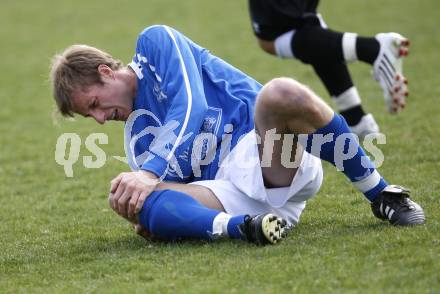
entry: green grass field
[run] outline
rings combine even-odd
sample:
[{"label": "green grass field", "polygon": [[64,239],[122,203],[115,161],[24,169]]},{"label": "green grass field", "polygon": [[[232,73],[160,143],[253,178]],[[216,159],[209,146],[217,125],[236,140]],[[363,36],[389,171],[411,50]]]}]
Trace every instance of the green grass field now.
[{"label": "green grass field", "polygon": [[[411,54],[405,65],[405,72],[410,82],[411,95],[404,113],[395,117],[386,113],[380,88],[370,76],[370,67],[360,63],[349,65],[367,110],[373,112],[387,138],[387,144],[381,147],[386,159],[381,171],[389,181],[412,188],[414,198],[424,206],[427,219],[426,226],[410,228],[394,228],[374,218],[365,199],[349,185],[345,178],[326,163],[324,184],[317,197],[310,201],[299,225],[280,246],[257,247],[243,242],[226,240],[217,243],[187,242],[172,244],[146,242],[131,231],[127,223],[111,211],[106,203],[109,180],[129,168],[110,156],[123,156],[123,124],[113,123],[100,126],[91,120],[61,121],[55,125],[52,117],[53,103],[47,78],[51,56],[73,43],[84,43],[104,48],[127,63],[132,58],[137,34],[148,25],[162,23],[172,26],[263,83],[276,76],[291,76],[307,84],[329,102],[329,97],[311,68],[297,62],[277,59],[263,53],[256,45],[250,26],[246,1],[160,0],[123,2],[119,1],[2,1],[0,12],[0,121],[0,293],[119,293],[123,292],[160,293],[292,293],[440,293],[440,156],[437,148],[440,144],[440,88],[438,69],[440,38],[438,27],[440,4],[435,0],[398,0],[382,1],[323,1],[320,10],[329,26],[337,30],[357,32],[366,35],[396,30],[412,40]],[[56,139],[64,132],[77,132],[83,141],[80,160],[73,166],[74,178],[66,178],[62,167],[54,161]],[[107,133],[109,141],[103,148],[108,156],[105,165],[99,169],[85,169],[81,157],[92,154],[83,146],[87,136],[93,132]]]}]

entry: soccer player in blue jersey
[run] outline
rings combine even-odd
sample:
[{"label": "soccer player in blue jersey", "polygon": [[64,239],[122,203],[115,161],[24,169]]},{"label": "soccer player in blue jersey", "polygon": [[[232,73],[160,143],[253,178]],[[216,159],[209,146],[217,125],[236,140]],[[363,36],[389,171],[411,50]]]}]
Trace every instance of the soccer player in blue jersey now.
[{"label": "soccer player in blue jersey", "polygon": [[159,25],[147,28],[139,35],[133,60],[127,67],[107,53],[85,45],[73,45],[54,58],[51,73],[54,95],[59,111],[66,116],[80,115],[93,118],[102,124],[109,120],[125,121],[125,145],[128,162],[133,171],[120,174],[111,181],[109,203],[118,214],[136,224],[138,229],[167,240],[191,237],[211,240],[227,236],[260,244],[276,243],[286,236],[286,228],[297,223],[308,199],[316,194],[322,182],[321,159],[334,164],[371,203],[374,215],[396,225],[424,224],[425,218],[423,209],[409,198],[408,190],[400,186],[388,185],[359,145],[342,116],[338,115],[308,88],[296,81],[288,78],[276,78],[263,86],[248,76],[193,42],[177,31],[167,26]]}]

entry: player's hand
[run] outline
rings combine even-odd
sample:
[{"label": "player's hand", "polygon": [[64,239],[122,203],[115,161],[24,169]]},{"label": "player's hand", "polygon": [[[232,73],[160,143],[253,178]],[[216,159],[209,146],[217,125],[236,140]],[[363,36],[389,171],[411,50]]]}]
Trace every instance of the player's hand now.
[{"label": "player's hand", "polygon": [[151,172],[141,170],[136,172],[127,172],[119,174],[118,176],[111,181],[109,201],[110,205],[115,212],[133,223],[137,223],[137,215],[141,210],[145,200],[150,193],[154,191],[159,182],[158,178]]}]

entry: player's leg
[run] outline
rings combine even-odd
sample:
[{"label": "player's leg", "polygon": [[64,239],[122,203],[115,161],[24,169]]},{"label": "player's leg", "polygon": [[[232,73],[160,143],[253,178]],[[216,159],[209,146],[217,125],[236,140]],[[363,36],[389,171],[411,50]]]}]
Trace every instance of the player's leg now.
[{"label": "player's leg", "polygon": [[[320,65],[350,62],[360,60],[373,66],[375,79],[379,82],[383,90],[386,103],[390,112],[394,113],[405,107],[405,98],[408,94],[408,91],[402,69],[402,58],[408,54],[409,41],[402,36],[396,33],[383,33],[379,34],[374,37],[365,37],[352,33],[345,33],[333,31],[329,29],[315,25],[307,25],[300,29],[296,29],[290,38],[290,43],[282,38],[290,37],[289,32],[277,38],[274,43],[275,52],[282,57],[294,57],[307,64]],[[324,80],[328,75],[325,73],[318,75]],[[338,99],[336,95],[336,104]]]},{"label": "player's leg", "polygon": [[192,197],[185,193],[173,190],[161,190],[152,192],[147,198],[139,215],[139,224],[153,235],[165,240],[176,240],[184,238],[193,238],[209,240],[213,240],[220,237],[227,237],[245,240],[260,245],[273,244],[286,237],[286,222],[281,218],[269,213],[259,215],[252,217],[245,215],[232,216],[220,211],[206,207]]},{"label": "player's leg", "polygon": [[212,190],[206,187],[202,186],[184,184],[180,183],[170,182],[160,182],[155,190],[161,191],[159,190],[173,190],[178,191],[184,193],[193,198],[204,206],[211,209],[217,210],[222,212],[226,212],[222,204],[216,196],[212,191]]},{"label": "player's leg", "polygon": [[[158,184],[156,191],[167,190],[172,190],[181,192],[191,197],[197,201],[204,206],[211,209],[216,210],[220,212],[226,212],[222,204],[211,190],[205,187],[201,186],[188,185],[186,184],[171,182],[162,182]],[[155,238],[146,228],[139,224],[134,224],[133,227],[136,233],[141,236],[147,239]]]},{"label": "player's leg", "polygon": [[[170,240],[186,237],[192,237],[205,239],[209,239],[228,236],[232,238],[240,238],[257,244],[276,243],[287,235],[281,235],[285,230],[285,224],[282,219],[270,214],[262,212],[252,218],[244,213],[233,217],[225,212],[222,204],[211,190],[206,187],[198,185],[191,185],[168,182],[161,182],[156,189],[159,192],[167,190],[166,195],[162,195],[160,202],[154,204],[154,210],[160,212],[157,214],[147,214],[148,208],[143,210],[140,218],[142,227],[136,226],[137,234],[144,235],[152,234]],[[180,216],[186,216],[180,218],[172,213],[178,211]],[[162,217],[161,221],[156,220],[158,216]],[[172,198],[178,197],[177,201]],[[169,208],[173,209],[170,214]],[[165,217],[166,221],[162,221]],[[276,232],[274,230],[278,228]]]},{"label": "player's leg", "polygon": [[[358,143],[342,116],[336,114],[318,97],[309,89],[294,80],[286,78],[279,78],[271,81],[264,86],[258,97],[255,112],[255,124],[263,139],[268,130],[274,129],[279,133],[288,133],[297,135],[306,134],[303,141],[299,136],[299,141],[308,152],[337,166],[350,180],[355,187],[362,192],[371,203],[375,215],[388,218],[392,224],[402,225],[419,224],[424,223],[424,217],[423,210],[415,203],[410,200],[407,191],[403,188],[395,186],[389,186],[379,173]],[[263,177],[270,180],[278,177],[285,178],[291,176],[291,172],[285,173],[276,160],[273,167],[263,169]],[[283,142],[275,141],[275,151],[277,144],[283,144]]]},{"label": "player's leg", "polygon": [[283,163],[285,159],[285,152],[283,152],[286,146],[280,143],[289,140],[289,138],[283,134],[289,134],[287,127],[283,128],[278,124],[278,120],[274,120],[272,116],[265,116],[261,115],[256,123],[256,134],[261,137],[261,142],[258,146],[258,149],[261,162],[261,168],[263,173],[264,185],[268,188],[286,187],[289,186],[295,176],[301,162],[303,150],[302,146],[297,144],[297,138],[295,137],[289,142],[293,146],[288,155],[293,162],[292,167],[287,166]]}]

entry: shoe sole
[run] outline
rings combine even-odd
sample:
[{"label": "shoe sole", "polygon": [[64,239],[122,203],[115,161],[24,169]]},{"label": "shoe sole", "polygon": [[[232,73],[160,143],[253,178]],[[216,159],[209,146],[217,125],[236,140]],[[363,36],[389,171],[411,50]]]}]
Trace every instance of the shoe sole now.
[{"label": "shoe sole", "polygon": [[261,225],[262,231],[266,238],[271,244],[275,244],[279,242],[283,239],[287,237],[287,222],[283,219],[272,214],[267,215],[263,217]]},{"label": "shoe sole", "polygon": [[396,73],[393,86],[391,95],[392,99],[391,113],[396,113],[405,107],[406,103],[406,98],[409,94],[407,84],[407,79],[404,77],[402,68],[403,64],[403,58],[407,57],[409,52],[410,41],[405,37],[400,35],[395,38],[393,42],[393,46],[398,50],[398,58],[396,58],[401,60],[396,62]]},{"label": "shoe sole", "polygon": [[403,75],[402,66],[403,58],[407,56],[409,51],[408,50],[410,43],[408,39],[398,34],[396,34],[391,42],[389,51],[396,51],[393,63],[386,55],[382,55],[380,63],[377,67],[377,78],[382,79],[385,87],[384,94],[388,110],[391,113],[396,113],[405,107],[406,103],[405,99],[408,95],[407,81]]}]

